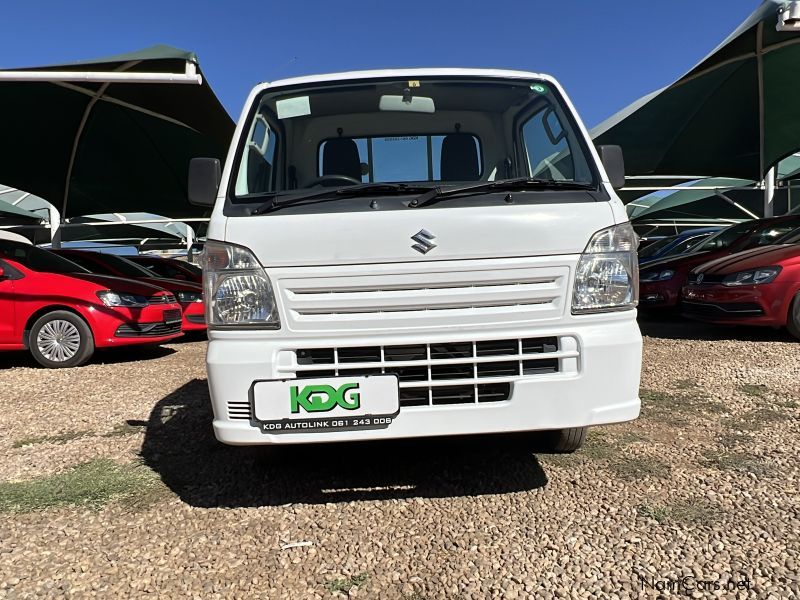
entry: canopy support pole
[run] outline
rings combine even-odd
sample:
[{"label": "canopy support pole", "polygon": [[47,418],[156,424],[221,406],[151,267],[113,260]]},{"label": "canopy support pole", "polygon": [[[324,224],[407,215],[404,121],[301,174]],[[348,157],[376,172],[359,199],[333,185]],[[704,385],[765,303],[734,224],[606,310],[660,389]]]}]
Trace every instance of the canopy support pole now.
[{"label": "canopy support pole", "polygon": [[50,240],[52,249],[61,249],[61,217],[59,211],[51,204],[48,209],[49,215]]},{"label": "canopy support pole", "polygon": [[776,171],[775,167],[772,167],[767,173],[764,180],[764,196],[763,215],[765,218],[774,216],[774,197],[775,193]]},{"label": "canopy support pole", "polygon": [[749,218],[755,219],[759,218],[757,215],[738,203],[733,200],[724,193],[716,189],[715,195],[746,214]]}]

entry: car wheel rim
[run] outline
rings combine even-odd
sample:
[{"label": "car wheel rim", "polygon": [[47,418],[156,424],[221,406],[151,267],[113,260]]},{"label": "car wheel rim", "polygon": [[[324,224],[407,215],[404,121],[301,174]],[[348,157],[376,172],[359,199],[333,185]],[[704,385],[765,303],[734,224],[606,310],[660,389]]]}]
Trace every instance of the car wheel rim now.
[{"label": "car wheel rim", "polygon": [[81,337],[77,327],[69,321],[58,319],[44,323],[37,336],[37,347],[43,357],[54,362],[64,362],[75,356],[80,346]]}]

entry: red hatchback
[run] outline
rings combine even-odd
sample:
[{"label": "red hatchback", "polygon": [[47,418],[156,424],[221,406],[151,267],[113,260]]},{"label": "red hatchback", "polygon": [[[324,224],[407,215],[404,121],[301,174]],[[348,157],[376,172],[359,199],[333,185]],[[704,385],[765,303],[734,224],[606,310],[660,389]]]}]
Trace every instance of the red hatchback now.
[{"label": "red hatchback", "polygon": [[144,267],[136,264],[123,257],[115,255],[90,251],[69,249],[61,249],[52,251],[80,265],[93,273],[127,278],[141,281],[161,287],[173,293],[177,299],[182,309],[183,321],[182,325],[183,331],[201,331],[206,329],[205,316],[201,285],[192,282],[158,277]]},{"label": "red hatchback", "polygon": [[796,337],[800,338],[800,232],[785,239],[785,244],[756,248],[703,264],[695,269],[689,277],[689,282],[683,289],[683,313],[690,318],[724,324],[740,324],[785,327]]},{"label": "red hatchback", "polygon": [[696,246],[690,253],[647,264],[640,270],[639,305],[642,310],[676,308],[681,297],[681,288],[686,284],[690,272],[701,264],[745,250],[773,244],[780,238],[800,226],[800,215],[753,220],[733,225],[707,238]]},{"label": "red hatchback", "polygon": [[90,360],[95,348],[167,342],[181,335],[181,310],[173,295],[164,289],[140,282],[91,274],[80,266],[50,252],[23,243],[0,240],[0,350],[28,350],[41,365],[52,368],[78,366]]}]

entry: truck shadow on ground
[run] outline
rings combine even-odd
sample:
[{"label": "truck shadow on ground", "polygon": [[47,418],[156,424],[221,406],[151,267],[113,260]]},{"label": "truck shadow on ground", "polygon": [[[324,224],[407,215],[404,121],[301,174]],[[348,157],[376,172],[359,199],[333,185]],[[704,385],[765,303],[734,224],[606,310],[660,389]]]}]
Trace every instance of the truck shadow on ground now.
[{"label": "truck shadow on ground", "polygon": [[290,503],[325,503],[364,500],[496,494],[534,489],[546,485],[547,478],[529,445],[516,438],[477,437],[326,444],[282,447],[230,447],[215,441],[211,426],[212,417],[206,381],[197,379],[189,382],[157,403],[150,415],[141,452],[144,463],[159,474],[163,482],[187,504],[198,507],[249,507],[279,505]]}]

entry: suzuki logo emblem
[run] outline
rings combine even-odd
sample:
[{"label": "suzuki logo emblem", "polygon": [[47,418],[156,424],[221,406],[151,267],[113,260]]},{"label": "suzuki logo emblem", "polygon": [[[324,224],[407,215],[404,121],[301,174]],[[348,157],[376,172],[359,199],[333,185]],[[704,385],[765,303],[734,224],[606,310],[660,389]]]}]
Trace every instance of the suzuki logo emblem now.
[{"label": "suzuki logo emblem", "polygon": [[432,242],[432,240],[436,239],[436,236],[424,229],[422,229],[410,238],[416,243],[412,245],[412,248],[416,250],[422,254],[426,254],[438,245]]}]

